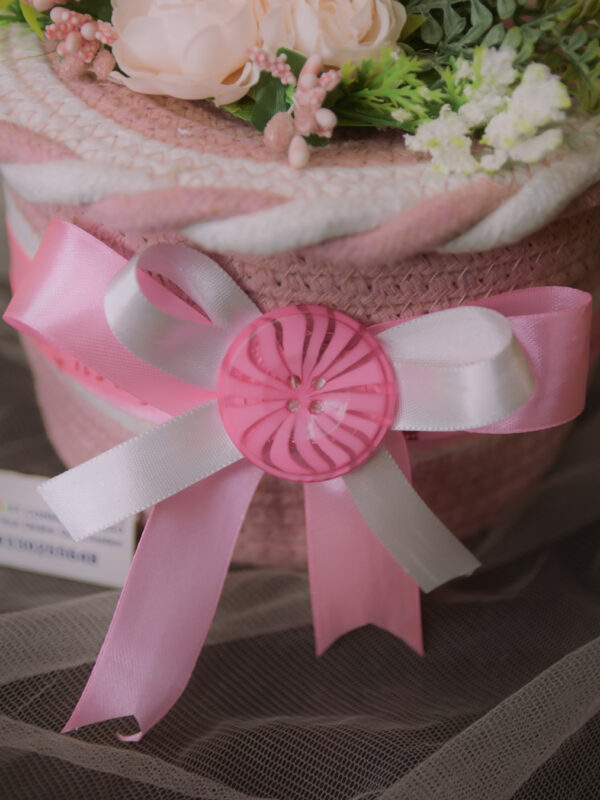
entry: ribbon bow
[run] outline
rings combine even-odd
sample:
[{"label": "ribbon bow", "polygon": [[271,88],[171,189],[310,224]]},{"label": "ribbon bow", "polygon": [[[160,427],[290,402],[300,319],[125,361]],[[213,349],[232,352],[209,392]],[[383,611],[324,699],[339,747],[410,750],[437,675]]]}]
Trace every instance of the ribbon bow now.
[{"label": "ribbon bow", "polygon": [[[582,409],[589,355],[590,296],[561,286],[517,291],[476,304],[366,328],[338,311],[318,306],[289,307],[264,314],[211,258],[181,245],[154,245],[127,262],[104,245],[71,224],[54,221],[6,313],[9,323],[67,354],[166,413],[162,423],[40,486],[41,494],[75,539],[90,536],[141,510],[153,507],[101,652],[66,730],[109,718],[134,714],[140,726],[136,741],[167,712],[183,691],[207,635],[243,519],[263,471],[304,482],[309,571],[317,652],[322,652],[341,634],[370,622],[387,629],[422,653],[418,588],[428,591],[453,578],[471,573],[480,564],[432,513],[412,488],[403,431],[456,431],[517,432],[556,425],[575,417]],[[189,302],[162,294],[148,273],[178,285]]]}]

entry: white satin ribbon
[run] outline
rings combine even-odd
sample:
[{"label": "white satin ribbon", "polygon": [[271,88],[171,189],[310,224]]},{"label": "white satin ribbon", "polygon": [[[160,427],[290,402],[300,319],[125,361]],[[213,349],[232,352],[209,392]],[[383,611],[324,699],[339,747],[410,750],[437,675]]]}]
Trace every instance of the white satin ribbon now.
[{"label": "white satin ribbon", "polygon": [[38,490],[74,539],[78,541],[101,531],[134,514],[146,509],[239,460],[242,456],[226,433],[219,416],[216,401],[212,401],[176,417],[95,457],[43,483]]},{"label": "white satin ribbon", "polygon": [[[187,382],[209,389],[215,388],[221,362],[234,336],[260,314],[259,310],[223,269],[207,256],[182,245],[172,244],[160,244],[151,247],[136,256],[113,278],[106,293],[104,306],[108,324],[117,339],[140,359]],[[159,309],[146,298],[139,283],[139,269],[159,275],[175,284],[202,309],[208,319],[203,319],[199,313],[196,321],[176,317]]]},{"label": "white satin ribbon", "polygon": [[377,336],[393,366],[399,387],[399,409],[392,426],[394,430],[440,431],[470,430],[490,425],[512,414],[528,400],[534,389],[535,379],[525,354],[518,342],[507,319],[492,309],[465,306],[425,315],[381,332]]},{"label": "white satin ribbon", "polygon": [[428,592],[456,577],[470,574],[480,566],[479,562],[429,509],[412,487],[391,456],[384,447],[380,447],[371,459],[343,477],[356,505],[372,531],[392,556],[418,584],[423,591]]},{"label": "white satin ribbon", "polygon": [[[377,335],[397,375],[400,402],[393,428],[417,430],[468,430],[490,424],[511,414],[530,397],[535,383],[527,360],[505,317],[487,309],[463,307],[435,313],[396,326]],[[215,261],[182,245],[155,245],[130,261],[111,282],[104,303],[109,326],[121,343],[141,359],[184,380],[214,391],[221,362],[234,336],[261,313]],[[242,457],[221,424],[215,400],[171,420],[45,483],[40,492],[76,540],[87,537],[188,487]],[[473,571],[480,563],[426,507],[386,450],[382,448],[367,462],[344,478],[358,509],[382,544],[426,592],[450,579]],[[176,283],[210,320],[174,317],[155,307],[143,293],[138,282],[138,269],[146,270]]]}]

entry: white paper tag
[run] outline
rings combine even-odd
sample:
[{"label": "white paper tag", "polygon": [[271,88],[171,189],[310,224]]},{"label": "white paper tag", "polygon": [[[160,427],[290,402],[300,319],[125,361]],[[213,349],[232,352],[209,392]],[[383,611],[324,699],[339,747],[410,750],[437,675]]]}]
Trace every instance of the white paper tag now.
[{"label": "white paper tag", "polygon": [[0,470],[0,564],[16,568],[112,587],[123,587],[135,548],[136,517],[132,517],[120,524],[80,542],[75,543],[35,489],[47,478]]}]

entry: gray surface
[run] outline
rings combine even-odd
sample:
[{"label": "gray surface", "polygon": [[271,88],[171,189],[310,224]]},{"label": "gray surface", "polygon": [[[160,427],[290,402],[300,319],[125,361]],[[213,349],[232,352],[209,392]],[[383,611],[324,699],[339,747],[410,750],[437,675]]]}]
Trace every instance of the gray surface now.
[{"label": "gray surface", "polygon": [[[0,468],[35,474],[54,475],[63,468],[47,439],[35,399],[32,379],[16,332],[4,323],[0,321],[0,374],[2,378],[0,393]],[[7,277],[6,273],[0,276],[0,308],[3,312],[10,297]]]},{"label": "gray surface", "polygon": [[[61,470],[62,466],[47,439],[35,399],[32,379],[15,331],[0,320],[0,399],[0,469],[8,469],[37,474],[52,475]],[[0,314],[4,312],[9,301],[8,266],[9,262],[5,228],[3,223],[0,227]],[[4,215],[4,195],[0,181],[0,220]]]}]

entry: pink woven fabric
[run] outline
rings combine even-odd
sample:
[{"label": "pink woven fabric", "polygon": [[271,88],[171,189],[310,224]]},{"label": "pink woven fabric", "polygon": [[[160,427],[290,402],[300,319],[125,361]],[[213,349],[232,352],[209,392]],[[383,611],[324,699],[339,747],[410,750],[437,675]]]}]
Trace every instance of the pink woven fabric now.
[{"label": "pink woven fabric", "polygon": [[284,198],[265,192],[244,192],[239,190],[212,188],[193,189],[183,188],[143,192],[133,195],[115,195],[89,206],[87,210],[91,219],[107,227],[117,227],[131,231],[147,232],[174,229],[200,221],[226,218],[232,216],[251,213],[281,203]]},{"label": "pink woven fabric", "polygon": [[[521,243],[476,254],[456,254],[422,253],[381,263],[370,255],[369,241],[380,248],[381,258],[385,260],[386,240],[377,240],[377,231],[308,248],[302,253],[286,253],[266,258],[214,253],[210,254],[240,285],[263,311],[300,303],[329,304],[365,323],[385,321],[456,305],[492,294],[541,285],[569,285],[592,291],[600,282],[600,267],[597,254],[600,249],[600,187],[597,187],[554,222]],[[33,204],[12,193],[15,203],[40,237],[52,218],[61,218],[82,227],[126,257],[130,257],[150,243],[185,241],[175,230],[145,231],[103,225],[97,220],[96,207]],[[364,260],[349,264],[334,254],[336,246],[346,251],[346,241],[354,241],[357,251],[364,254]],[[466,210],[447,218],[453,225]],[[427,227],[428,214],[424,211],[421,217],[423,229]],[[451,205],[446,206],[433,200],[433,207],[439,210]],[[431,225],[430,237],[437,234]],[[356,240],[365,240],[362,248]]]},{"label": "pink woven fabric", "polygon": [[36,163],[45,160],[68,158],[73,156],[67,147],[33,132],[26,128],[7,121],[1,121],[0,126],[0,163]]}]

